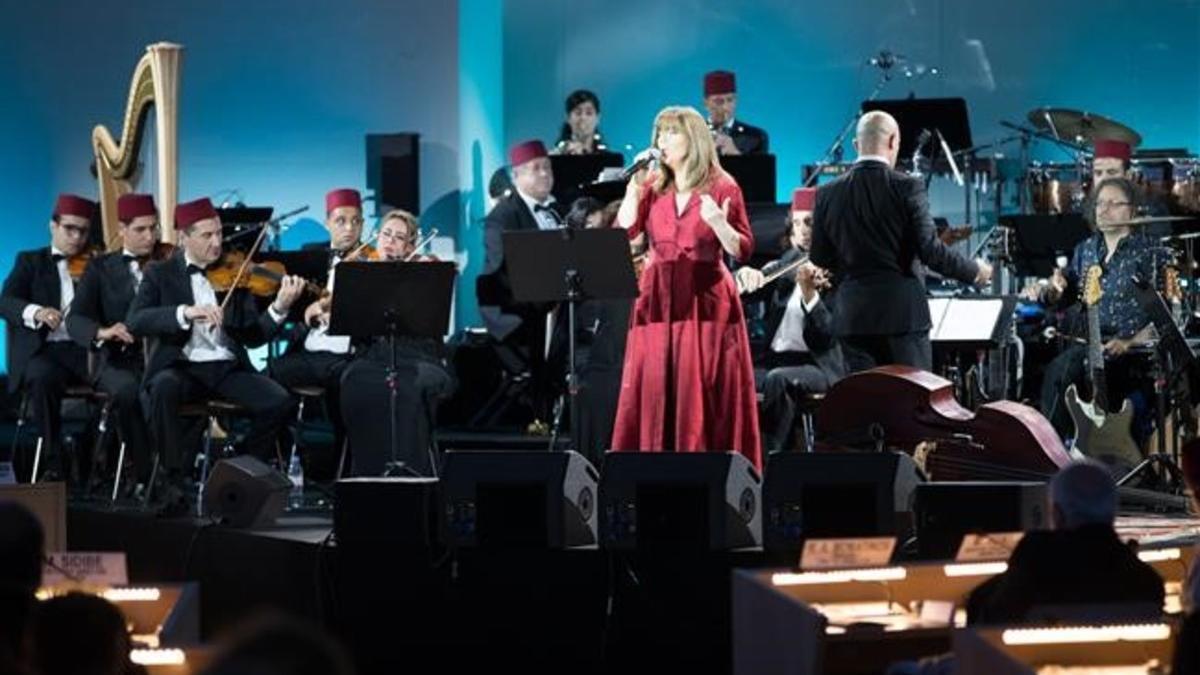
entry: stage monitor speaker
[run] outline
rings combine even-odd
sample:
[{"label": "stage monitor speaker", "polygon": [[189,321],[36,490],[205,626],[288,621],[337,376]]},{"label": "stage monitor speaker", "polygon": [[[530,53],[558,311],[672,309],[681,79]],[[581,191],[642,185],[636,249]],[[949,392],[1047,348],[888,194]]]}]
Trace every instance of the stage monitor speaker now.
[{"label": "stage monitor speaker", "polygon": [[805,539],[883,536],[896,535],[903,541],[911,531],[914,491],[922,479],[912,458],[906,454],[895,452],[822,452],[818,453],[780,453],[770,457],[764,479],[763,495],[764,521],[764,548],[768,551],[800,551]]},{"label": "stage monitor speaker", "polygon": [[1047,485],[1041,482],[931,482],[918,486],[916,493],[917,549],[920,557],[926,559],[953,559],[965,534],[975,533],[1026,531],[1048,527],[1047,506]]},{"label": "stage monitor speaker", "polygon": [[740,453],[696,452],[611,452],[606,455],[600,487],[600,531],[602,547],[616,550],[649,549],[725,550],[759,545],[761,540],[761,478],[752,464]]},{"label": "stage monitor speaker", "polygon": [[437,478],[411,477],[362,477],[338,480],[335,485],[334,531],[339,548],[353,547],[377,549],[426,549],[442,542],[442,515],[441,486]]},{"label": "stage monitor speaker", "polygon": [[420,215],[420,188],[419,133],[396,133],[392,134],[366,134],[367,186],[376,195],[378,216],[392,208],[399,208]]},{"label": "stage monitor speaker", "polygon": [[581,455],[572,451],[560,452],[448,451],[442,473],[446,507],[448,543],[456,547],[562,548],[596,544],[595,498],[598,478],[595,468]]},{"label": "stage monitor speaker", "polygon": [[252,456],[245,455],[233,458],[221,460],[212,468],[205,486],[203,505],[206,513],[223,523],[238,528],[260,527],[272,524],[286,508],[291,482],[287,477]]}]

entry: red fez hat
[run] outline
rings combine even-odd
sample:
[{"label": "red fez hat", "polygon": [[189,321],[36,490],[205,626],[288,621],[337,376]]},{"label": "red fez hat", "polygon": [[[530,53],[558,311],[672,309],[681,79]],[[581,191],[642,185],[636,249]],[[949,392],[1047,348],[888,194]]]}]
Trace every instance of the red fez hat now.
[{"label": "red fez hat", "polygon": [[190,228],[196,223],[203,220],[216,218],[219,216],[208,198],[202,198],[189,202],[177,204],[175,211],[175,226],[179,229],[186,230]]},{"label": "red fez hat", "polygon": [[1123,141],[1106,139],[1097,139],[1094,144],[1094,158],[1116,158],[1127,162],[1131,156],[1131,146]]},{"label": "red fez hat", "polygon": [[156,206],[152,195],[131,193],[119,196],[117,203],[118,220],[125,223],[129,223],[135,218],[143,216],[157,216]]},{"label": "red fez hat", "polygon": [[705,97],[736,92],[735,77],[735,73],[728,71],[718,70],[707,73],[704,77],[704,93]]},{"label": "red fez hat", "polygon": [[813,211],[815,204],[816,188],[806,187],[794,189],[792,194],[791,211]]},{"label": "red fez hat", "polygon": [[348,188],[334,189],[327,193],[326,198],[326,212],[327,214],[340,207],[353,207],[361,209],[362,204],[360,194],[357,190]]},{"label": "red fez hat", "polygon": [[515,167],[537,158],[546,157],[548,153],[543,143],[539,140],[530,140],[512,146],[509,151],[509,160],[510,166]]},{"label": "red fez hat", "polygon": [[71,215],[91,220],[95,212],[96,204],[92,201],[76,195],[65,193],[58,195],[53,212],[53,216]]}]

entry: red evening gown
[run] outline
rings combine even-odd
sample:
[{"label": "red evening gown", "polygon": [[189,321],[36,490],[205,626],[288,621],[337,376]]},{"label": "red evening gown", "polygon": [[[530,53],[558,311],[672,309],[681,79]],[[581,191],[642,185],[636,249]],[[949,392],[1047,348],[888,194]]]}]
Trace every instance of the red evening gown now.
[{"label": "red evening gown", "polygon": [[743,309],[733,278],[723,259],[723,250],[713,230],[702,220],[700,194],[709,194],[719,206],[730,199],[728,221],[743,239],[739,259],[748,259],[753,249],[753,239],[741,190],[730,176],[719,174],[707,187],[694,190],[681,214],[677,213],[674,189],[656,195],[648,182],[642,193],[637,220],[629,232],[631,239],[646,231],[652,253],[640,279],[639,294],[632,313],[612,444],[612,450],[700,452],[705,451],[737,451],[761,470],[761,449],[752,363]]}]

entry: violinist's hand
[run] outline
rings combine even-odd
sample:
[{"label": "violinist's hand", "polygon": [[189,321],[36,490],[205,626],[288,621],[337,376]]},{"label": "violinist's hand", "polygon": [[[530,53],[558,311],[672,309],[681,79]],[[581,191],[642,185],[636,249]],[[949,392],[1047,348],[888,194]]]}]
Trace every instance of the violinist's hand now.
[{"label": "violinist's hand", "polygon": [[96,336],[96,340],[107,341],[114,341],[129,344],[135,343],[135,339],[123,323],[118,322],[110,326],[98,329]]},{"label": "violinist's hand", "polygon": [[285,314],[289,311],[291,307],[304,291],[305,287],[305,281],[296,275],[287,275],[282,278],[279,291],[277,292],[274,304],[276,311],[280,314]]},{"label": "violinist's hand", "polygon": [[52,330],[57,330],[62,321],[62,313],[57,309],[50,307],[41,307],[34,315],[34,320],[39,323],[48,327]]},{"label": "violinist's hand", "polygon": [[990,283],[993,275],[993,266],[982,259],[976,259],[978,270],[974,281],[976,285],[984,285]]},{"label": "violinist's hand", "polygon": [[217,305],[193,305],[185,308],[184,313],[185,319],[193,322],[206,323],[215,326],[220,326],[223,321],[223,311],[221,307]]},{"label": "violinist's hand", "polygon": [[304,321],[306,325],[314,327],[328,324],[329,315],[322,302],[319,300],[311,303],[307,306],[304,312]]},{"label": "violinist's hand", "polygon": [[804,262],[797,268],[795,280],[801,290],[802,296],[805,302],[811,302],[815,296],[825,273],[822,269],[817,267],[810,262]]},{"label": "violinist's hand", "polygon": [[743,293],[751,293],[757,290],[763,286],[765,278],[763,274],[760,270],[750,267],[741,267],[735,273],[735,280],[739,290]]}]

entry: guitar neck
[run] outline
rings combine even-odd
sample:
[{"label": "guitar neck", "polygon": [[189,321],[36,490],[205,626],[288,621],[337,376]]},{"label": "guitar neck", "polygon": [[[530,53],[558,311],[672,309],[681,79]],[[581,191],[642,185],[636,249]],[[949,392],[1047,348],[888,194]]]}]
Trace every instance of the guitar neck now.
[{"label": "guitar neck", "polygon": [[1103,349],[1100,334],[1099,303],[1087,307],[1086,311],[1088,322],[1088,363],[1093,389],[1093,402],[1103,410],[1108,410],[1106,379],[1105,374]]}]

